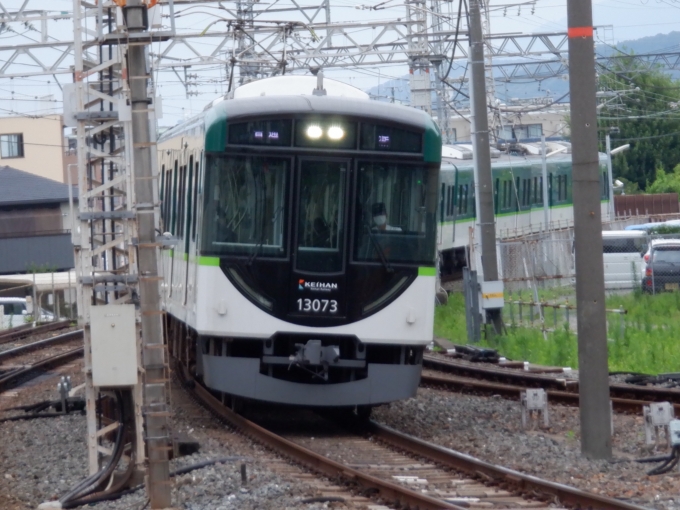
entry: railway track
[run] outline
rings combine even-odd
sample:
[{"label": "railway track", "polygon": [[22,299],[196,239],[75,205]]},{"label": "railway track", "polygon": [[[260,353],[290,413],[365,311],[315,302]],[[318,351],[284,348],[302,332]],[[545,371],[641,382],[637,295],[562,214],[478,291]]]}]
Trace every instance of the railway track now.
[{"label": "railway track", "polygon": [[[424,368],[420,384],[449,388],[458,391],[467,391],[484,394],[498,394],[511,398],[519,398],[521,392],[529,388],[541,388],[545,389],[551,402],[558,402],[568,405],[578,405],[579,400],[578,393],[579,389],[578,380],[565,377],[558,374],[533,373],[514,368],[476,364],[454,359],[447,359],[440,356],[425,355],[423,362]],[[669,401],[673,404],[676,412],[680,412],[680,390],[676,389],[629,385],[630,384],[610,384],[611,399],[615,408],[620,411],[642,413],[642,406],[655,402]]]},{"label": "railway track", "polygon": [[47,369],[66,363],[83,355],[82,340],[83,333],[81,329],[50,338],[40,340],[0,352],[0,392],[7,390],[20,379],[24,380],[28,377],[36,375]]},{"label": "railway track", "polygon": [[373,422],[354,422],[347,428],[340,428],[327,421],[315,433],[314,437],[292,433],[280,435],[237,414],[227,408],[209,391],[193,381],[181,369],[177,372],[183,379],[188,391],[214,414],[257,442],[317,473],[335,480],[341,480],[363,495],[369,495],[383,504],[422,509],[500,508],[584,508],[618,510],[640,510],[642,507],[533,477],[419,440]]},{"label": "railway track", "polygon": [[28,337],[36,336],[46,333],[68,328],[70,324],[70,321],[57,321],[35,326],[32,324],[27,324],[6,330],[0,332],[0,345],[10,343]]}]

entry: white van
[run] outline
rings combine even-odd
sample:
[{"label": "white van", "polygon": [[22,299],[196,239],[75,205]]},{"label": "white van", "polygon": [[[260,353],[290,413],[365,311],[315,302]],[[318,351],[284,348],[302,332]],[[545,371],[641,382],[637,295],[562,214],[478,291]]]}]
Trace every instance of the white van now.
[{"label": "white van", "polygon": [[602,231],[603,241],[604,281],[606,290],[629,290],[640,286],[642,274],[642,257],[647,248],[648,236],[645,231],[633,230],[620,230],[616,231]]},{"label": "white van", "polygon": [[[6,329],[20,326],[26,323],[26,318],[33,313],[32,299],[30,296],[26,298],[12,297],[0,297],[0,329]],[[42,309],[39,320],[44,322],[54,320],[53,314]]]}]

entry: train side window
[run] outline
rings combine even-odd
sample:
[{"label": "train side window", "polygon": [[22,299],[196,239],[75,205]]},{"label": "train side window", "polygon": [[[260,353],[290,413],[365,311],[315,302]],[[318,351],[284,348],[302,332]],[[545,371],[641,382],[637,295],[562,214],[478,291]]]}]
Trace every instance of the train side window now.
[{"label": "train side window", "polygon": [[161,217],[164,223],[168,217],[165,214],[165,189],[167,185],[166,181],[165,168],[164,163],[161,167],[160,176],[161,179],[159,193],[159,198],[161,202]]},{"label": "train side window", "polygon": [[499,194],[500,194],[500,179],[496,178],[495,182],[494,193],[494,205],[495,213],[498,213],[501,206]]},{"label": "train side window", "polygon": [[442,183],[441,186],[440,207],[440,217],[441,215],[440,221],[444,221],[444,220],[446,212],[445,206],[446,208],[446,185]]},{"label": "train side window", "polygon": [[532,203],[536,204],[537,202],[538,204],[538,187],[537,185],[538,179],[539,178],[535,177],[533,179],[533,198]]},{"label": "train side window", "polygon": [[530,207],[531,203],[531,178],[527,178],[529,179],[526,179],[526,196],[525,205]]},{"label": "train side window", "polygon": [[452,216],[453,214],[453,186],[449,186],[449,188],[447,191],[446,215],[448,216]]},{"label": "train side window", "polygon": [[178,229],[177,234],[180,238],[184,236],[185,217],[186,199],[186,173],[187,165],[180,166],[179,179],[179,190],[178,217]]},{"label": "train side window", "polygon": [[173,235],[177,235],[176,224],[177,226],[177,216],[178,194],[178,160],[175,160],[174,164],[172,193],[172,202],[171,225],[171,232]]},{"label": "train side window", "polygon": [[189,253],[189,245],[191,229],[193,208],[193,188],[194,180],[193,175],[194,171],[193,164],[193,155],[191,155],[189,159],[188,172],[186,213],[185,215],[186,219],[185,232],[185,252]]},{"label": "train side window", "polygon": [[199,195],[198,191],[199,183],[199,162],[195,162],[194,181],[194,200],[193,204],[192,225],[192,238],[195,242],[196,238],[197,212]]},{"label": "train side window", "polygon": [[543,178],[542,176],[538,178],[538,180],[539,184],[537,194],[538,198],[537,200],[537,204],[543,204]]},{"label": "train side window", "polygon": [[468,194],[469,189],[469,185],[467,183],[464,188],[464,206],[465,208],[464,213],[467,214],[468,212],[468,202],[469,192]]},{"label": "train side window", "polygon": [[165,170],[165,183],[163,197],[163,224],[166,231],[170,228],[170,200],[171,178],[171,170]]},{"label": "train side window", "polygon": [[521,188],[521,181],[520,177],[516,177],[514,193],[516,194],[517,210],[520,210],[521,206],[520,198]]},{"label": "train side window", "polygon": [[558,182],[557,199],[559,201],[563,200],[562,199],[562,177],[563,176],[559,175],[557,177]]},{"label": "train side window", "polygon": [[161,217],[164,217],[164,200],[165,178],[165,166],[164,164],[161,166],[160,177],[159,199],[161,202]]}]

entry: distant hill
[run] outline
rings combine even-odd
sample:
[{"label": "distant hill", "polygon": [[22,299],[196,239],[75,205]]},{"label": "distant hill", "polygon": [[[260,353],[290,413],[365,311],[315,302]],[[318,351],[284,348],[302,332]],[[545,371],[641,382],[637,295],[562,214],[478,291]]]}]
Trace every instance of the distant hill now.
[{"label": "distant hill", "polygon": [[[566,95],[560,102],[569,102],[569,84],[567,75],[550,78],[541,81],[509,82],[496,82],[496,97],[505,103],[510,103],[514,99],[528,99],[542,97],[549,97],[556,100]],[[639,54],[668,52],[680,52],[680,31],[675,31],[667,34],[659,34],[654,36],[624,41],[616,45],[618,49],[626,53]],[[376,99],[384,101],[394,101],[399,103],[410,104],[409,76],[406,75],[399,79],[386,81],[379,86],[370,88],[366,92]],[[466,63],[462,59],[454,62],[449,77],[455,80],[462,78],[465,72]],[[596,47],[596,54],[602,56],[610,56],[617,53],[616,48],[599,43]],[[464,107],[468,103],[463,94],[469,95],[467,82],[460,87],[462,94],[458,94],[455,100],[458,106]],[[535,63],[535,59],[496,59],[495,63]],[[668,71],[675,78],[680,80],[680,71]],[[501,71],[495,71],[495,75],[498,79],[502,77]]]}]

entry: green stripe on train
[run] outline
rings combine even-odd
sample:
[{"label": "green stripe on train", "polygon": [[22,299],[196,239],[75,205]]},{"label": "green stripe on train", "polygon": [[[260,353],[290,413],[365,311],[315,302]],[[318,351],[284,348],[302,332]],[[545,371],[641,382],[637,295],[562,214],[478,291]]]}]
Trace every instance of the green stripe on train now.
[{"label": "green stripe on train", "polygon": [[220,258],[216,257],[200,256],[199,259],[199,265],[204,266],[219,266],[220,264]]},{"label": "green stripe on train", "polygon": [[419,267],[418,270],[418,276],[436,276],[436,268],[434,267]]}]

